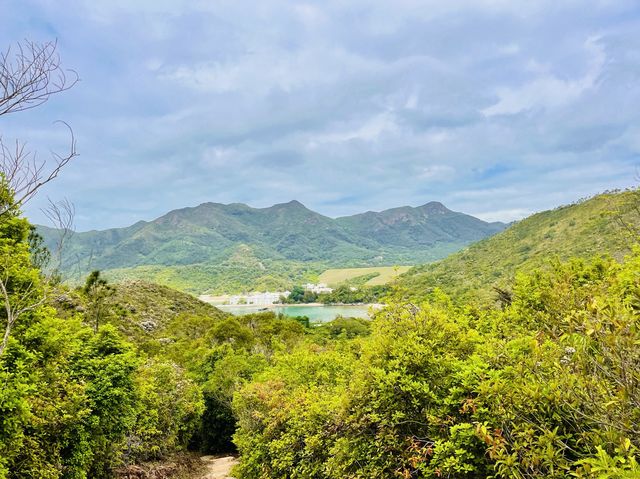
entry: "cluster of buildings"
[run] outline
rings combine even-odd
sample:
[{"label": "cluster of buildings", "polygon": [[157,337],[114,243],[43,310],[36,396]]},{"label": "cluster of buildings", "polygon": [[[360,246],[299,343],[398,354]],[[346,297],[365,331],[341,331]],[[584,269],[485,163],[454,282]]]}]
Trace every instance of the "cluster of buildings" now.
[{"label": "cluster of buildings", "polygon": [[290,291],[284,291],[282,292],[267,292],[259,293],[261,292],[250,293],[243,295],[233,295],[229,297],[227,304],[234,305],[248,304],[249,305],[261,305],[268,306],[280,302],[280,297],[287,297],[290,295]]},{"label": "cluster of buildings", "polygon": [[323,283],[313,284],[311,283],[307,283],[304,287],[305,290],[318,294],[323,293],[330,293],[334,290],[326,285],[328,284]]},{"label": "cluster of buildings", "polygon": [[[274,292],[255,292],[237,295],[232,295],[225,299],[224,304],[233,305],[259,305],[267,306],[279,303],[282,297],[286,298],[292,293],[289,291],[278,291]],[[330,293],[334,290],[324,283],[312,284],[314,283],[309,283],[303,286],[305,290],[318,294],[323,293]]]}]

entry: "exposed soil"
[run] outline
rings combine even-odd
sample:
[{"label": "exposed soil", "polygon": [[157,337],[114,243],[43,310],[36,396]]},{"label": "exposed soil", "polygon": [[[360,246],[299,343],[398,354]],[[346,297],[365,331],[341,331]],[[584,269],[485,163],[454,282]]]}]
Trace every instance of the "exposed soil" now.
[{"label": "exposed soil", "polygon": [[203,456],[199,459],[205,464],[204,476],[203,474],[199,479],[233,479],[230,474],[232,469],[238,462],[237,458],[230,456],[221,457],[211,456]]}]

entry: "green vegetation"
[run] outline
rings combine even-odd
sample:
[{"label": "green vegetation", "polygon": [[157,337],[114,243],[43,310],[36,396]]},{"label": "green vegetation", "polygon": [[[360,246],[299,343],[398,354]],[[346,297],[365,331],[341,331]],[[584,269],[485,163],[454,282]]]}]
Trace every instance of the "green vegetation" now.
[{"label": "green vegetation", "polygon": [[352,282],[337,287],[330,293],[316,293],[305,289],[301,286],[297,285],[293,287],[289,296],[279,298],[283,304],[306,304],[313,303],[336,304],[346,304],[379,303],[389,292],[389,288],[383,285],[379,286],[351,286]]},{"label": "green vegetation", "polygon": [[352,287],[347,285],[337,286],[331,293],[322,294],[318,296],[318,301],[327,304],[333,304],[380,303],[384,299],[390,290],[386,285],[376,286]]},{"label": "green vegetation", "polygon": [[160,265],[144,266],[108,270],[104,274],[113,281],[125,281],[131,279],[138,279],[164,285],[177,290],[197,294],[204,292],[211,294],[220,294],[251,291],[283,291],[290,288],[292,284],[317,281],[317,274],[325,268],[317,263],[304,263],[291,261],[259,260],[254,256],[250,247],[243,246],[238,248],[234,255],[218,264],[202,264],[179,266],[164,266]]},{"label": "green vegetation", "polygon": [[511,302],[495,309],[458,308],[445,294],[435,292],[430,301],[418,304],[395,303],[375,317],[371,334],[346,337],[322,343],[303,342],[290,353],[277,354],[274,362],[234,395],[233,406],[239,426],[234,438],[242,457],[237,476],[245,479],[279,477],[354,478],[424,477],[492,478],[628,478],[640,476],[638,460],[640,404],[638,386],[640,382],[638,307],[640,296],[640,249],[622,265],[612,259],[553,261],[547,269],[516,275]]},{"label": "green vegetation", "polygon": [[280,301],[285,304],[302,304],[313,303],[317,301],[319,296],[318,294],[308,290],[301,286],[297,285],[292,288],[289,297],[281,297]]},{"label": "green vegetation", "polygon": [[479,242],[439,262],[413,268],[398,279],[396,288],[404,299],[419,300],[438,288],[449,294],[457,300],[487,303],[497,297],[495,289],[508,290],[517,270],[530,270],[543,266],[552,258],[590,257],[594,255],[610,254],[619,259],[629,252],[633,242],[629,235],[640,222],[640,216],[636,209],[639,199],[636,190],[618,193],[606,193],[575,204],[536,214],[513,225],[503,232]]},{"label": "green vegetation", "polygon": [[96,323],[96,310],[89,306],[95,300],[88,291],[76,290],[75,295],[85,306],[68,309],[63,315],[47,304],[47,295],[68,304],[31,261],[28,223],[12,208],[0,217],[0,265],[2,281],[4,314],[0,320],[6,330],[6,347],[0,354],[0,478],[108,478],[113,469],[126,462],[149,459],[184,449],[202,408],[200,395],[193,382],[166,360],[146,356],[118,332],[116,325]]},{"label": "green vegetation", "polygon": [[[173,211],[151,222],[139,222],[126,228],[78,233],[69,238],[62,252],[61,270],[65,279],[71,284],[80,284],[91,270],[97,269],[113,281],[125,279],[142,279],[193,293],[210,292],[214,294],[231,293],[253,290],[284,290],[297,283],[316,280],[318,274],[330,267],[375,266],[429,262],[442,258],[472,242],[500,231],[505,225],[487,223],[467,215],[450,211],[440,204],[432,203],[416,208],[407,207],[332,220],[312,211],[295,201],[257,210],[242,204],[225,205],[212,203]],[[44,227],[37,228],[53,249],[61,231]]]},{"label": "green vegetation", "polygon": [[[160,286],[137,282],[112,285],[97,271],[89,275],[83,287],[71,290],[53,282],[39,268],[44,254],[30,227],[14,206],[0,216],[0,273],[2,312],[0,323],[5,333],[0,353],[0,479],[112,478],[118,471],[127,471],[132,464],[168,458],[189,448],[211,453],[230,450],[234,421],[229,408],[234,388],[263,368],[271,356],[304,336],[304,328],[296,321],[269,315],[255,315],[238,320],[192,297]],[[12,196],[5,191],[8,203]]]},{"label": "green vegetation", "polygon": [[[540,269],[519,269],[504,286],[498,304],[480,307],[433,288],[407,302],[404,290],[380,286],[352,289],[348,282],[332,293],[337,300],[368,294],[387,295],[390,303],[371,321],[344,317],[318,327],[308,327],[308,321],[277,316],[270,312],[235,317],[170,288],[139,281],[111,284],[96,270],[75,290],[49,282],[39,268],[42,249],[17,211],[0,216],[0,278],[7,289],[2,325],[8,329],[8,340],[0,355],[0,479],[44,478],[49,479],[126,477],[136,464],[165,460],[188,450],[214,454],[238,451],[241,460],[235,475],[241,479],[284,477],[325,478],[453,477],[460,478],[638,478],[640,403],[640,247],[627,247],[637,239],[631,193],[608,195],[551,213],[558,225],[570,224],[585,234],[572,245],[599,244],[601,234],[611,235],[612,245],[630,251],[628,258],[540,259]],[[577,220],[575,211],[601,212],[583,216]]]},{"label": "green vegetation", "polygon": [[[355,268],[349,268],[329,269],[325,271],[319,276],[318,281],[331,286],[336,286],[347,282],[351,285],[358,286],[362,285],[375,286],[387,284],[401,274],[406,272],[411,268],[408,266],[387,266],[385,267]],[[358,285],[358,279],[363,279],[362,283]]]},{"label": "green vegetation", "polygon": [[[6,349],[0,354],[0,478],[110,478],[118,471],[127,471],[131,464],[166,458],[189,448],[209,453],[233,450],[231,438],[235,422],[230,408],[232,393],[255,372],[262,370],[276,351],[284,352],[304,337],[304,328],[296,321],[267,314],[235,318],[189,296],[160,286],[139,282],[111,285],[97,271],[90,275],[84,287],[71,290],[49,284],[31,261],[28,223],[15,214],[0,216],[0,263],[9,295],[2,307],[16,307],[28,301],[31,306],[12,323]],[[4,316],[4,326],[11,326]]]}]

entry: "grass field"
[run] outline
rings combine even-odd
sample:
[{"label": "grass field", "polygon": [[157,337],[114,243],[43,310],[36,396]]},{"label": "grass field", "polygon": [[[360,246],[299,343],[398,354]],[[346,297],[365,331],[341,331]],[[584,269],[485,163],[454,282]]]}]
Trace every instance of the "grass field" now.
[{"label": "grass field", "polygon": [[380,273],[365,283],[367,286],[382,285],[389,282],[399,275],[409,270],[411,266],[388,266],[386,267],[375,267],[353,268],[331,269],[327,270],[320,275],[319,282],[331,285],[337,285],[343,282],[374,273]]}]

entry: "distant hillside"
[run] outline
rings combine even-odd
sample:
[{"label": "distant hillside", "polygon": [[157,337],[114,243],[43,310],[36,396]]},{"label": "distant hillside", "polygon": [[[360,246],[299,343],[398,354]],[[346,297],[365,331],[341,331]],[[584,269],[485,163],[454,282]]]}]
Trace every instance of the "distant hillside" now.
[{"label": "distant hillside", "polygon": [[640,212],[636,209],[640,203],[639,192],[628,192],[602,194],[585,201],[532,215],[496,235],[481,241],[438,262],[413,268],[398,278],[395,287],[401,296],[418,300],[426,296],[436,287],[461,300],[478,300],[485,303],[496,297],[493,287],[508,288],[517,269],[525,271],[545,265],[553,258],[586,257],[603,254],[608,254],[620,258],[629,252],[632,242],[629,232],[619,220],[635,229],[640,223]]},{"label": "distant hillside", "polygon": [[336,219],[337,223],[355,233],[373,239],[377,244],[398,248],[402,247],[411,249],[428,247],[438,243],[467,243],[479,240],[503,230],[505,226],[503,223],[488,223],[468,215],[451,211],[439,202],[431,202],[419,207],[406,207],[395,208],[379,212],[370,212]]},{"label": "distant hillside", "polygon": [[329,269],[323,272],[319,277],[319,282],[326,284],[332,287],[341,285],[358,286],[362,285],[371,286],[385,285],[392,281],[401,274],[409,270],[410,266],[381,266],[379,267],[349,268]]},{"label": "distant hillside", "polygon": [[[174,210],[151,222],[140,222],[125,228],[77,233],[68,241],[62,256],[62,270],[68,278],[78,280],[91,269],[104,270],[113,279],[139,278],[171,286],[184,291],[199,292],[206,290],[229,292],[247,289],[288,287],[293,282],[313,279],[328,266],[369,266],[423,263],[439,259],[473,242],[500,231],[505,226],[500,223],[487,223],[471,216],[449,210],[440,203],[429,203],[418,208],[406,207],[334,219],[313,212],[296,200],[266,208],[252,208],[243,204],[204,203],[196,207]],[[59,232],[45,227],[38,227],[48,245],[53,245]]]}]

